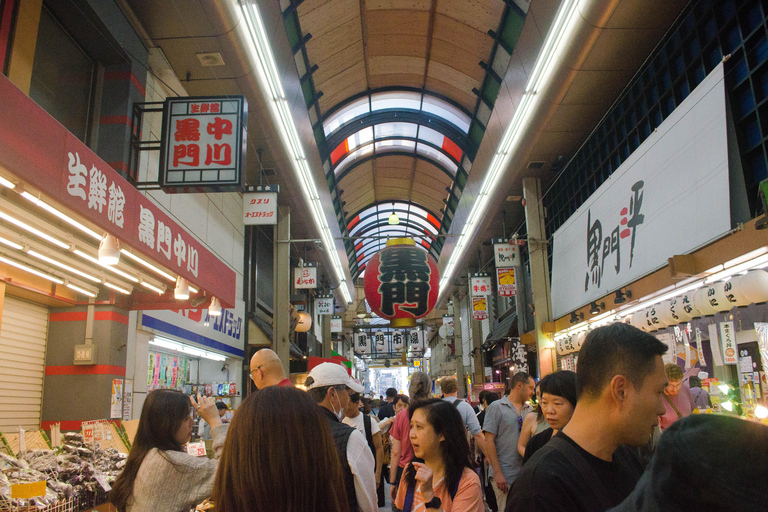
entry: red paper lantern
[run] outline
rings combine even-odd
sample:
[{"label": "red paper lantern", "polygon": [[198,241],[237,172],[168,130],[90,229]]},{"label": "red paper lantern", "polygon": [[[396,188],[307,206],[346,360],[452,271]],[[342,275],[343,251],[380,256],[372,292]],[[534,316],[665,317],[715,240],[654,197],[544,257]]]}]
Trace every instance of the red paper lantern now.
[{"label": "red paper lantern", "polygon": [[434,308],[438,298],[439,276],[436,260],[425,251],[416,247],[412,239],[389,239],[386,247],[372,257],[366,267],[364,283],[365,297],[372,311],[381,317],[390,320],[392,327],[399,328],[416,326],[416,319],[424,317]]}]

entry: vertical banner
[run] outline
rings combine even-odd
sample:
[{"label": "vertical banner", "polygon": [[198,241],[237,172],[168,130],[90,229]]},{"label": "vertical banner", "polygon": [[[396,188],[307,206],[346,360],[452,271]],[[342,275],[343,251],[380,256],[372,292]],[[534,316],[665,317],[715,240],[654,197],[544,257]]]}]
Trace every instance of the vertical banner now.
[{"label": "vertical banner", "polygon": [[111,400],[111,406],[110,419],[118,419],[122,418],[123,402],[123,379],[112,379]]},{"label": "vertical banner", "polygon": [[404,343],[404,334],[400,331],[394,331],[392,335],[392,350],[396,352],[402,351]]},{"label": "vertical banner", "polygon": [[473,297],[484,296],[489,296],[492,294],[491,277],[487,275],[475,275],[477,276],[472,276],[470,280],[471,294]]},{"label": "vertical banner", "polygon": [[380,331],[373,335],[374,340],[375,348],[377,352],[386,352],[386,337],[384,332]]},{"label": "vertical banner", "polygon": [[486,297],[472,297],[472,316],[473,320],[481,321],[488,318],[487,305],[487,301]]},{"label": "vertical banner", "polygon": [[133,384],[133,380],[126,380],[124,387],[124,397],[123,404],[122,417],[123,421],[130,421],[132,418],[132,404]]},{"label": "vertical banner", "polygon": [[355,332],[354,335],[354,349],[355,353],[360,354],[371,354],[371,345],[368,334],[364,332]]},{"label": "vertical banner", "polygon": [[517,295],[515,273],[515,268],[497,268],[497,288],[499,296],[509,297]]},{"label": "vertical banner", "polygon": [[331,329],[331,333],[341,333],[343,329],[342,324],[342,317],[340,316],[332,316],[331,319],[331,323],[330,325]]},{"label": "vertical banner", "polygon": [[731,321],[728,321],[719,323],[720,335],[720,339],[723,357],[723,363],[726,365],[734,365],[738,364],[738,353],[735,335],[734,323]]}]

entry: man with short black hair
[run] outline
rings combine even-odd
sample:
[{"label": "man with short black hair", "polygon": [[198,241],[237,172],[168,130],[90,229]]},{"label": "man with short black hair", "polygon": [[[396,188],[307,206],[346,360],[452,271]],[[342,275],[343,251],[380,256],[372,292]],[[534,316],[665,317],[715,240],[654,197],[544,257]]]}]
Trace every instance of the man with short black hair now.
[{"label": "man with short black hair", "polygon": [[665,408],[662,396],[667,383],[662,356],[668,347],[656,338],[627,324],[617,323],[595,329],[588,334],[579,354],[577,381],[577,403],[570,422],[529,460],[520,473],[510,493],[506,510],[517,512],[602,512],[619,504],[629,495],[639,479],[643,469],[639,460],[628,447],[645,445]]},{"label": "man with short black hair", "polygon": [[397,395],[397,389],[391,387],[386,390],[386,403],[381,405],[379,410],[378,417],[380,421],[386,418],[390,417],[395,416],[395,413],[393,404],[394,400]]},{"label": "man with short black hair", "polygon": [[329,424],[342,468],[350,512],[374,512],[378,510],[376,496],[376,483],[374,479],[374,458],[368,446],[365,436],[353,428],[340,422],[350,398],[350,392],[361,393],[364,387],[353,380],[342,365],[331,363],[322,363],[310,371],[305,383],[309,394],[320,406]]},{"label": "man with short black hair", "polygon": [[503,511],[505,506],[510,486],[516,479],[522,465],[522,458],[517,450],[517,446],[523,422],[525,416],[533,411],[532,407],[527,402],[533,395],[535,391],[535,382],[527,372],[519,372],[512,377],[510,384],[511,388],[508,395],[490,404],[487,409],[483,425],[483,429],[485,436],[485,455],[490,464],[489,473],[499,511]]}]

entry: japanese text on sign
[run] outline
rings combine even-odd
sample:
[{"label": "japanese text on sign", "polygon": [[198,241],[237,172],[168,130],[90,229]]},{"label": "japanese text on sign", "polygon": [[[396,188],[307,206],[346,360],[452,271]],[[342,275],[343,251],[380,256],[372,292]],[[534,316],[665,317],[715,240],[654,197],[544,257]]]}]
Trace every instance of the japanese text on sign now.
[{"label": "japanese text on sign", "polygon": [[334,333],[338,333],[342,332],[343,328],[342,327],[342,318],[339,316],[335,316],[331,317],[331,332]]},{"label": "japanese text on sign", "polygon": [[487,301],[486,297],[472,297],[472,315],[474,320],[484,320],[488,318],[487,307]]},{"label": "japanese text on sign", "polygon": [[426,252],[404,248],[394,247],[381,252],[378,280],[380,284],[378,290],[381,297],[381,312],[388,317],[396,314],[396,305],[400,311],[408,313],[417,318],[427,313],[429,309],[429,298],[431,269],[429,265]]},{"label": "japanese text on sign", "polygon": [[620,215],[621,219],[611,233],[603,238],[603,228],[600,219],[592,221],[591,210],[588,211],[587,230],[587,259],[588,269],[586,275],[584,291],[588,291],[590,284],[600,288],[603,275],[606,269],[605,264],[607,259],[615,253],[615,260],[612,261],[615,274],[621,274],[621,240],[631,237],[630,242],[629,265],[630,269],[633,261],[637,227],[644,223],[644,215],[640,213],[642,207],[644,182],[640,180],[632,184],[628,207],[621,208]]},{"label": "japanese text on sign", "polygon": [[244,194],[244,217],[243,221],[245,225],[273,225],[277,223],[277,192],[257,192]]},{"label": "japanese text on sign", "polygon": [[497,268],[506,268],[520,265],[519,247],[515,240],[513,240],[508,243],[498,243],[494,244],[494,248],[495,264]]},{"label": "japanese text on sign", "polygon": [[333,313],[333,298],[317,298],[316,301],[316,315],[328,315]]},{"label": "japanese text on sign", "polygon": [[491,276],[474,276],[470,278],[471,296],[488,296],[492,295]]},{"label": "japanese text on sign", "polygon": [[294,284],[295,288],[317,288],[317,267],[296,267],[294,270]]},{"label": "japanese text on sign", "polygon": [[723,355],[723,363],[726,365],[734,365],[738,364],[738,360],[737,345],[735,335],[734,323],[731,321],[727,321],[719,323],[720,331],[720,338]]},{"label": "japanese text on sign", "polygon": [[67,192],[72,196],[87,202],[88,208],[94,210],[93,215],[106,215],[110,222],[119,228],[124,228],[125,195],[121,187],[108,179],[105,173],[93,166],[89,171],[81,161],[80,154],[71,152],[67,154],[69,159],[68,170],[69,174],[67,188]]}]

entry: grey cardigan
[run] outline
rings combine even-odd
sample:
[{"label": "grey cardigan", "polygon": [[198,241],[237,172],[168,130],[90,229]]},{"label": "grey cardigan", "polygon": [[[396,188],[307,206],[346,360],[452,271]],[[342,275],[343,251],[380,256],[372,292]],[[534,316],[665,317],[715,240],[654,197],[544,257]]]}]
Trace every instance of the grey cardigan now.
[{"label": "grey cardigan", "polygon": [[205,499],[210,498],[221,452],[225,441],[228,423],[210,430],[214,441],[213,447],[216,458],[196,457],[183,452],[171,451],[161,451],[155,448],[148,452],[140,467],[133,485],[133,491],[126,504],[126,512],[153,512],[157,511],[178,512],[187,512]]}]

